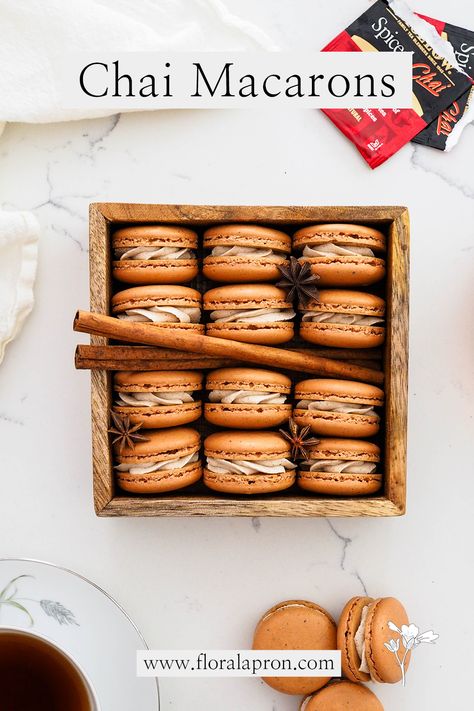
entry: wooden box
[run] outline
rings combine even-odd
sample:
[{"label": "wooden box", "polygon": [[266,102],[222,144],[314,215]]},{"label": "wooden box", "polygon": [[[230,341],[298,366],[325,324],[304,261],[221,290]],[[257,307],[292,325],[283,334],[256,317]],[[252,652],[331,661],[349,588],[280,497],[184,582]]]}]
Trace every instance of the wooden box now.
[{"label": "wooden box", "polygon": [[[114,483],[112,454],[107,433],[112,396],[112,372],[99,369],[92,369],[92,426],[94,499],[96,513],[101,516],[308,516],[397,516],[405,513],[406,495],[407,375],[408,365],[408,333],[409,221],[407,208],[401,207],[326,207],[212,206],[101,203],[90,206],[90,277],[91,311],[108,314],[112,290],[110,233],[119,226],[136,223],[163,223],[180,224],[201,230],[215,223],[238,222],[263,223],[291,233],[306,224],[321,222],[353,222],[376,226],[387,234],[387,275],[385,285],[387,335],[381,362],[385,375],[386,398],[382,444],[384,451],[384,488],[382,493],[369,497],[337,498],[322,498],[294,488],[280,494],[252,497],[216,495],[201,485],[192,490],[156,496],[132,496],[120,491]],[[107,345],[107,339],[92,336],[92,344]]]}]

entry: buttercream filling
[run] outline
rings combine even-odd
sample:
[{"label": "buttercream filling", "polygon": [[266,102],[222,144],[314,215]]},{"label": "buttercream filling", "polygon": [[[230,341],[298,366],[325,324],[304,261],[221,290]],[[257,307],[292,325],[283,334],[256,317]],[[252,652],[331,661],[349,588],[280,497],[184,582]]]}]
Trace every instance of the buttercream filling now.
[{"label": "buttercream filling", "polygon": [[279,474],[289,470],[295,469],[296,465],[286,458],[253,461],[245,460],[229,460],[211,457],[207,456],[207,468],[211,471],[218,474],[223,474],[232,473],[248,475],[261,474]]},{"label": "buttercream filling", "polygon": [[122,463],[115,466],[118,472],[127,472],[131,474],[138,475],[146,474],[162,470],[172,470],[179,469],[191,463],[198,461],[199,457],[199,452],[194,452],[194,453],[178,458],[140,465],[138,464]]},{"label": "buttercream filling", "polygon": [[294,318],[295,312],[291,309],[265,308],[257,309],[240,310],[236,309],[230,310],[215,310],[210,313],[211,319],[217,323],[228,323],[232,322],[241,323],[266,323],[284,321],[288,321]]},{"label": "buttercream filling", "polygon": [[363,415],[378,416],[372,406],[364,404],[346,403],[328,400],[320,401],[307,400],[303,399],[298,402],[296,406],[297,408],[306,409],[313,411],[321,411],[334,412],[344,414],[358,414]]},{"label": "buttercream filling", "polygon": [[365,644],[365,635],[368,612],[369,612],[369,606],[364,606],[361,614],[361,618],[359,626],[354,636],[354,642],[357,653],[360,659],[360,664],[359,671],[371,674],[367,662]]},{"label": "buttercream filling", "polygon": [[276,393],[256,391],[237,390],[233,391],[225,390],[212,390],[209,394],[208,400],[213,403],[236,404],[282,404],[286,402],[286,395],[280,393]]},{"label": "buttercream filling", "polygon": [[302,251],[303,256],[312,257],[324,257],[333,255],[348,256],[361,256],[374,257],[375,255],[371,248],[341,245],[330,242],[326,243],[312,246],[306,245]]},{"label": "buttercream filling", "polygon": [[159,247],[143,246],[122,250],[124,249],[119,249],[115,250],[115,256],[120,260],[150,260],[173,259],[195,259],[193,251],[187,248],[163,246]]},{"label": "buttercream filling", "polygon": [[321,323],[325,323],[345,325],[371,326],[385,323],[383,319],[377,316],[368,316],[357,314],[351,314],[339,312],[324,312],[307,311],[303,312],[302,321],[309,321]]},{"label": "buttercream filling", "polygon": [[174,392],[132,392],[128,393],[122,392],[117,393],[118,398],[116,404],[120,406],[151,407],[158,405],[180,405],[186,402],[193,402],[193,398],[191,393],[178,391]]},{"label": "buttercream filling", "polygon": [[219,257],[226,256],[244,256],[253,259],[257,259],[270,256],[282,256],[282,253],[270,248],[260,248],[241,246],[217,246],[212,249],[211,256]]},{"label": "buttercream filling", "polygon": [[321,459],[316,460],[310,460],[302,466],[310,472],[340,473],[355,474],[370,474],[376,471],[377,464],[372,462],[336,459],[327,460]]},{"label": "buttercream filling", "polygon": [[136,322],[171,323],[199,323],[201,312],[199,307],[184,307],[178,308],[171,306],[154,306],[147,308],[136,308],[128,309],[123,313],[117,314],[117,318]]}]

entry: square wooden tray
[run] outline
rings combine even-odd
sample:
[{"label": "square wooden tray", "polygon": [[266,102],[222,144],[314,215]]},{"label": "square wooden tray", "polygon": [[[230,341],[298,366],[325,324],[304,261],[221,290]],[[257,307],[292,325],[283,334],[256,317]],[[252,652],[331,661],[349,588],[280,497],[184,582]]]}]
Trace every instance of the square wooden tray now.
[{"label": "square wooden tray", "polygon": [[[110,233],[119,226],[136,223],[163,223],[180,224],[200,230],[215,223],[240,222],[261,223],[292,232],[303,225],[321,222],[352,222],[376,226],[387,234],[387,271],[385,296],[387,304],[386,325],[386,340],[383,356],[386,398],[384,424],[384,489],[382,494],[371,497],[324,498],[291,489],[278,495],[254,497],[215,496],[203,488],[197,493],[175,493],[157,496],[130,496],[115,487],[112,456],[107,430],[112,399],[112,372],[104,370],[92,370],[92,428],[94,503],[98,516],[279,516],[283,517],[356,516],[397,516],[405,513],[406,497],[407,377],[408,371],[409,212],[405,207],[389,206],[326,207],[310,206],[275,207],[265,206],[211,206],[105,203],[97,203],[90,206],[90,294],[92,311],[108,315],[112,290]],[[96,345],[107,345],[107,338],[93,336],[90,341]]]}]

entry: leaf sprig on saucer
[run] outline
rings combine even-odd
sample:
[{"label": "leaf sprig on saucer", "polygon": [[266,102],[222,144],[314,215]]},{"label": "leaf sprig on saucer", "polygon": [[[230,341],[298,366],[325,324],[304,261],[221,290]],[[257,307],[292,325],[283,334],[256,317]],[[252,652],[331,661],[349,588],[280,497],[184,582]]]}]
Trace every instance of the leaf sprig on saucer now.
[{"label": "leaf sprig on saucer", "polygon": [[282,275],[282,279],[276,283],[277,286],[288,289],[288,301],[292,302],[296,299],[303,307],[311,300],[318,300],[319,294],[317,283],[320,277],[312,273],[310,264],[306,261],[301,262],[295,257],[291,255],[289,265],[278,265],[278,269]]},{"label": "leaf sprig on saucer", "polygon": [[308,460],[310,457],[309,452],[309,448],[318,444],[320,440],[314,437],[309,437],[310,426],[299,427],[294,420],[290,417],[288,424],[289,431],[281,429],[279,431],[286,440],[290,442],[291,446],[291,455],[293,459],[301,459]]},{"label": "leaf sprig on saucer", "polygon": [[136,442],[143,441],[149,441],[149,438],[137,432],[143,427],[140,423],[133,426],[128,415],[121,415],[111,410],[111,418],[113,422],[113,426],[108,429],[109,434],[115,435],[112,441],[114,445],[118,445],[119,453],[126,447],[133,449]]}]

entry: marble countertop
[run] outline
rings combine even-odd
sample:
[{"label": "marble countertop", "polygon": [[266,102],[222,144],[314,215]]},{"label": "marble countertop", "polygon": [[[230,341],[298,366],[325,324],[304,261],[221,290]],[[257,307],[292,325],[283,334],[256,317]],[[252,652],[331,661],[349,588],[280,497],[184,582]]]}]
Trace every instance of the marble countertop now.
[{"label": "marble countertop", "polygon": [[[439,643],[416,650],[406,688],[384,686],[377,689],[387,711],[465,706],[474,629],[453,618],[452,597],[464,619],[472,601],[474,482],[472,460],[474,384],[474,334],[472,308],[474,293],[474,177],[466,156],[474,154],[474,127],[468,127],[458,148],[449,155],[410,145],[374,173],[323,115],[312,110],[250,111],[170,111],[134,114],[56,125],[9,125],[0,139],[0,201],[6,208],[34,210],[42,225],[35,308],[19,338],[9,346],[0,371],[0,554],[50,560],[79,571],[113,594],[131,614],[153,648],[235,648],[248,646],[257,617],[276,602],[293,597],[314,600],[337,616],[348,598],[367,591],[372,596],[395,595],[404,601],[414,623],[440,633]],[[74,347],[81,338],[70,329],[75,309],[88,307],[88,203],[98,201],[227,204],[407,204],[412,219],[408,503],[407,516],[396,519],[97,519],[93,513],[91,489],[91,451],[88,373],[73,370]],[[343,0],[334,13],[334,2],[231,0],[229,7],[260,25],[284,47],[319,47],[365,8],[364,0]],[[297,703],[253,679],[200,680],[165,679],[161,684],[163,710],[230,711],[296,711]],[[456,23],[474,25],[472,4],[465,0],[446,6],[442,0],[419,0],[415,9]]]}]

